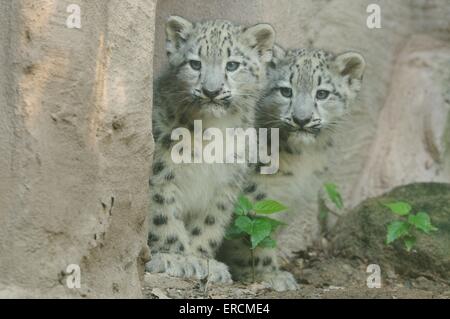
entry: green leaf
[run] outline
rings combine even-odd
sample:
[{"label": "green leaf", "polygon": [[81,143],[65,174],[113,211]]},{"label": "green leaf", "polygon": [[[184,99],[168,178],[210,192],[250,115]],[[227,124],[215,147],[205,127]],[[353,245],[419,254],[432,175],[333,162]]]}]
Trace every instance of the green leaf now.
[{"label": "green leaf", "polygon": [[225,236],[226,239],[228,240],[240,238],[244,236],[245,234],[242,230],[235,225],[231,225],[227,230]]},{"label": "green leaf", "polygon": [[409,226],[407,222],[401,221],[394,221],[388,225],[387,234],[387,244],[389,244],[402,237],[408,234],[409,234]]},{"label": "green leaf", "polygon": [[246,197],[242,195],[240,197],[239,195],[238,201],[235,207],[235,211],[236,215],[243,216],[241,215],[246,215],[252,210],[253,206],[249,199]]},{"label": "green leaf", "polygon": [[412,208],[411,205],[405,202],[396,202],[392,203],[388,203],[383,205],[387,207],[393,212],[393,213],[402,216],[404,216],[409,214]]},{"label": "green leaf", "polygon": [[408,218],[408,222],[413,225],[418,229],[428,234],[432,231],[437,231],[438,229],[431,224],[431,220],[428,214],[424,212],[419,212],[418,214],[414,215],[410,215]]},{"label": "green leaf", "polygon": [[255,249],[264,239],[270,235],[272,227],[271,226],[270,222],[262,220],[255,220],[253,223],[253,228],[250,235],[251,235],[251,239],[252,249]]},{"label": "green leaf", "polygon": [[342,196],[338,190],[337,185],[332,183],[327,183],[323,185],[331,201],[335,204],[338,209],[342,209],[344,205],[343,204]]},{"label": "green leaf", "polygon": [[287,209],[287,207],[286,207],[280,203],[274,200],[264,200],[258,202],[254,204],[253,209],[256,213],[261,214],[272,214],[277,213],[283,211]]},{"label": "green leaf", "polygon": [[235,214],[239,216],[242,216],[246,214],[246,213],[243,208],[236,204],[234,211]]},{"label": "green leaf", "polygon": [[235,221],[235,226],[242,231],[250,235],[252,235],[253,231],[253,220],[246,216],[239,216]]},{"label": "green leaf", "polygon": [[277,244],[275,240],[274,240],[270,237],[266,237],[259,243],[258,247],[267,248],[275,248]]},{"label": "green leaf", "polygon": [[319,220],[322,221],[327,219],[329,214],[329,211],[325,209],[321,209],[319,213]]},{"label": "green leaf", "polygon": [[404,239],[404,243],[407,251],[410,252],[414,246],[416,242],[416,238],[413,236],[409,236]]},{"label": "green leaf", "polygon": [[274,232],[278,227],[287,225],[287,224],[278,220],[267,217],[262,217],[258,216],[254,218],[256,219],[263,220],[269,222],[271,226],[271,232]]}]

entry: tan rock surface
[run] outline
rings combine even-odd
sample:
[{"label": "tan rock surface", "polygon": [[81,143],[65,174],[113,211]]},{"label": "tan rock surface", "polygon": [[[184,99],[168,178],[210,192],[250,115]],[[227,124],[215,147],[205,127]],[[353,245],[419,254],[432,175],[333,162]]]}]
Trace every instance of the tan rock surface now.
[{"label": "tan rock surface", "polygon": [[366,163],[353,194],[355,204],[360,198],[375,197],[397,186],[418,182],[448,182],[450,178],[450,161],[449,156],[450,147],[450,44],[425,36],[413,36],[399,55],[393,74],[390,89],[384,106],[379,115],[377,132],[369,153]]},{"label": "tan rock surface", "polygon": [[[98,1],[77,1],[81,9],[82,29],[70,29],[66,27],[68,1],[44,0],[33,1],[18,0],[0,2],[0,38],[2,45],[0,55],[0,297],[141,297],[142,258],[148,258],[146,243],[147,226],[145,220],[149,204],[148,195],[148,180],[152,150],[150,117],[152,96],[152,55],[155,1],[128,0]],[[64,272],[71,263],[81,267],[81,289],[67,289]]]}]

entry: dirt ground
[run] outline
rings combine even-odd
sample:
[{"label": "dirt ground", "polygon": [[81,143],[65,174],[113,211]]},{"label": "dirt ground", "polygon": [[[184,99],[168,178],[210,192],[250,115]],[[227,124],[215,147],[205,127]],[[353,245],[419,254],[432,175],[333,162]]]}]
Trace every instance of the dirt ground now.
[{"label": "dirt ground", "polygon": [[299,291],[276,292],[269,289],[260,283],[250,284],[234,283],[230,285],[220,285],[210,284],[205,287],[199,280],[184,280],[163,275],[145,274],[144,297],[150,299],[201,299],[205,298],[220,299],[350,299],[450,299],[450,284],[437,279],[420,276],[416,278],[403,278],[391,270],[381,270],[382,284],[381,288],[368,288],[366,283],[367,277],[371,274],[366,272],[367,267],[364,262],[339,258],[327,257],[318,255],[314,252],[309,252],[307,258],[299,258],[289,264],[286,268],[294,273],[301,287]]},{"label": "dirt ground", "polygon": [[[235,283],[231,285],[206,285],[194,280],[182,280],[161,275],[146,274],[144,292],[145,298],[224,298],[228,299],[239,298],[300,298],[304,299],[331,298],[387,298],[432,299],[437,298],[450,299],[450,208],[448,204],[450,200],[450,184],[414,184],[398,188],[383,196],[365,201],[352,211],[344,215],[333,229],[323,234],[315,244],[306,251],[297,252],[291,260],[281,260],[284,269],[293,273],[301,287],[299,291],[281,293],[272,291],[262,284],[247,284]],[[390,246],[385,243],[386,230],[388,223],[397,218],[380,204],[380,202],[393,202],[399,199],[406,201],[412,205],[416,211],[424,211],[429,213],[438,231],[431,235],[416,233],[417,243],[410,253],[406,251],[400,241]],[[367,271],[368,266],[373,264],[380,265],[381,288],[367,288],[367,280],[372,273]]]}]

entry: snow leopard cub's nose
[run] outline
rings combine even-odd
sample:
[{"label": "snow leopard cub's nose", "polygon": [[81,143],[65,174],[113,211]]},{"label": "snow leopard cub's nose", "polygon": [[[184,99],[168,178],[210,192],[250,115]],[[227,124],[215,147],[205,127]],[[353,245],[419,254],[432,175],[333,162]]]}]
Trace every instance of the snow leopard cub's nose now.
[{"label": "snow leopard cub's nose", "polygon": [[213,90],[208,89],[204,87],[203,86],[202,91],[204,95],[212,100],[214,99],[221,93],[222,89],[223,88],[220,88]]},{"label": "snow leopard cub's nose", "polygon": [[313,117],[302,118],[298,118],[300,117],[293,116],[293,121],[301,128],[303,128],[311,122],[312,118]]}]

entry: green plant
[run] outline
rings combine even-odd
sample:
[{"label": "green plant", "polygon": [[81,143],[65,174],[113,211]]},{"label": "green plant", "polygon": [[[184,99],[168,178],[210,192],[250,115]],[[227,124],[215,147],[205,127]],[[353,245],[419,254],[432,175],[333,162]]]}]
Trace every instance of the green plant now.
[{"label": "green plant", "polygon": [[[339,210],[343,209],[344,206],[342,197],[340,193],[336,184],[332,183],[325,183],[324,185],[324,189],[330,200],[336,207]],[[325,204],[325,200],[319,196],[319,219],[321,220],[325,220],[328,218],[328,214],[331,213],[339,217],[339,215],[335,211],[331,209]]]},{"label": "green plant", "polygon": [[432,225],[429,215],[425,212],[418,212],[417,214],[413,214],[411,204],[404,202],[395,202],[383,204],[385,207],[389,208],[392,213],[400,217],[400,220],[392,221],[387,227],[387,235],[386,242],[388,245],[398,240],[402,239],[404,243],[405,247],[408,252],[411,251],[415,244],[417,239],[415,232],[419,231],[427,234],[439,230]]},{"label": "green plant", "polygon": [[323,185],[331,201],[335,204],[338,209],[342,209],[344,205],[343,204],[342,196],[341,195],[336,184],[331,183],[327,183]]},{"label": "green plant", "polygon": [[283,222],[267,217],[267,215],[271,215],[283,211],[284,211],[288,208],[274,200],[264,200],[253,203],[245,196],[240,196],[235,206],[234,212],[236,216],[234,222],[227,230],[226,235],[226,239],[236,239],[241,238],[248,243],[251,254],[253,279],[254,282],[255,280],[254,250],[258,247],[271,248],[276,248],[276,241],[271,237],[277,228],[285,224]]}]

